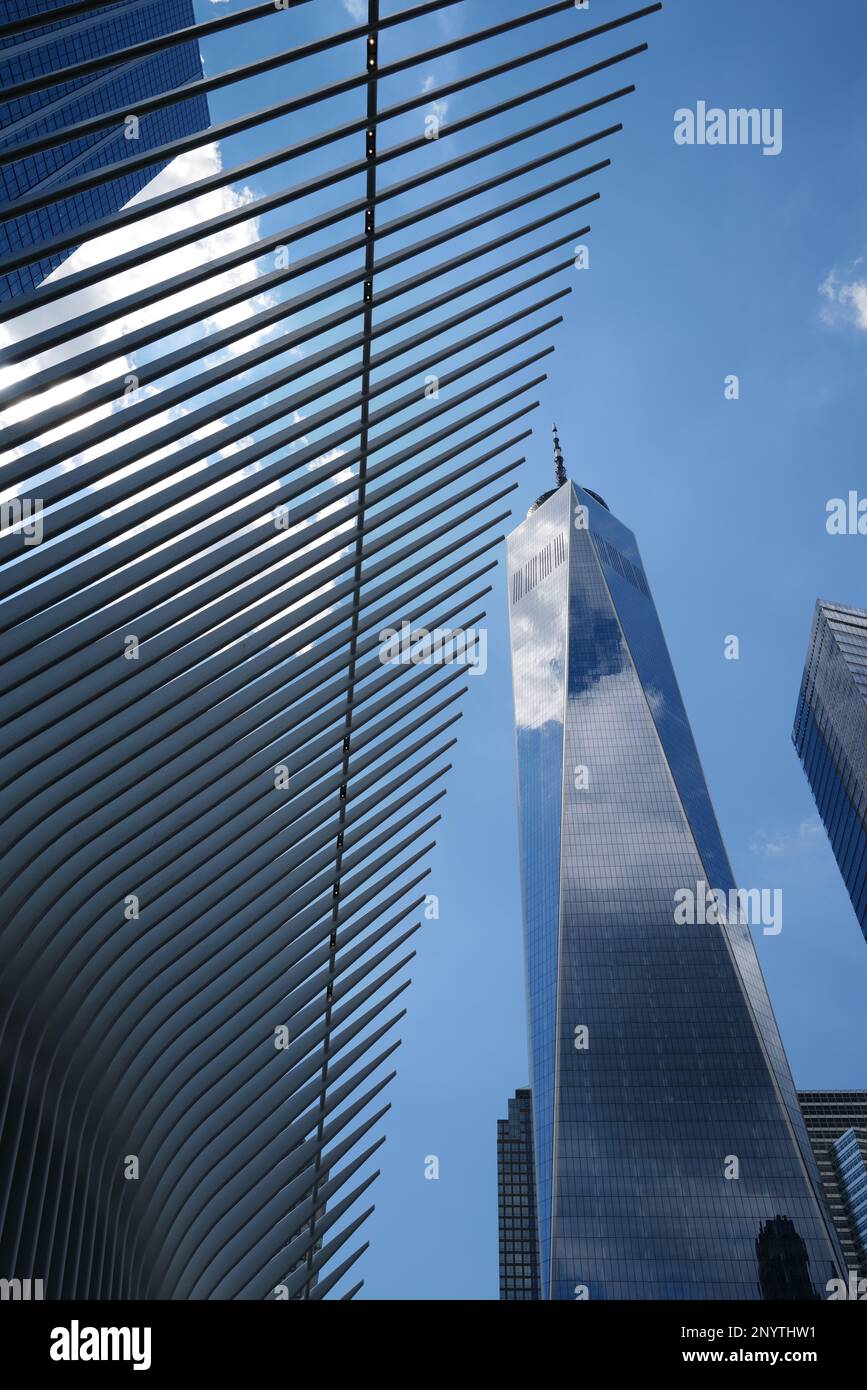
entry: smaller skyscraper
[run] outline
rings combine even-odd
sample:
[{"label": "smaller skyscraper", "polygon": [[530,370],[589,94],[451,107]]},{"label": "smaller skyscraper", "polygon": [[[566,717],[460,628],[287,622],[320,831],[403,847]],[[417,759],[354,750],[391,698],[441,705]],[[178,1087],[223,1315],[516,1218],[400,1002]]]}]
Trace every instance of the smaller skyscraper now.
[{"label": "smaller skyscraper", "polygon": [[508,1119],[498,1121],[497,1132],[500,1299],[508,1301],[540,1300],[538,1235],[536,1215],[531,1091],[520,1088],[508,1102]]},{"label": "smaller skyscraper", "polygon": [[862,1278],[867,1277],[867,1091],[851,1091],[835,1092],[812,1091],[798,1093],[812,1148],[816,1158],[829,1211],[838,1233],[848,1267]]},{"label": "smaller skyscraper", "polygon": [[819,601],[816,608],[792,737],[808,779],[862,930],[867,938],[867,611]]}]

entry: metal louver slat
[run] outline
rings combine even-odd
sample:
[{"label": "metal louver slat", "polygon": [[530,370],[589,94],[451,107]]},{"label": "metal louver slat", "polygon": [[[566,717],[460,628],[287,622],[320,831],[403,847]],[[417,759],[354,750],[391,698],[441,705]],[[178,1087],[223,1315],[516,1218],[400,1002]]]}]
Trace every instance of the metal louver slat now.
[{"label": "metal louver slat", "polygon": [[[46,1297],[352,1301],[396,1035],[483,606],[529,428],[566,308],[576,245],[633,86],[618,77],[647,47],[622,36],[662,6],[646,4],[594,23],[569,0],[497,12],[496,22],[468,28],[463,0],[379,10],[341,30],[319,0],[250,4],[142,35],[102,0],[56,5],[0,26],[0,58],[53,53],[0,96],[39,113],[63,83],[67,123],[0,119],[0,176],[40,162],[58,177],[25,179],[16,203],[0,203],[0,1263],[6,1275],[45,1280]],[[104,108],[75,103],[77,87],[149,62],[162,82],[121,107],[116,84]],[[204,44],[205,69],[179,81],[170,63],[190,45]],[[213,102],[220,118],[207,129],[178,118],[193,99]],[[149,145],[122,134],[130,119],[155,122]],[[396,653],[388,644],[407,622],[414,641]],[[83,40],[119,24],[99,51]],[[419,649],[431,632],[456,648]]]}]

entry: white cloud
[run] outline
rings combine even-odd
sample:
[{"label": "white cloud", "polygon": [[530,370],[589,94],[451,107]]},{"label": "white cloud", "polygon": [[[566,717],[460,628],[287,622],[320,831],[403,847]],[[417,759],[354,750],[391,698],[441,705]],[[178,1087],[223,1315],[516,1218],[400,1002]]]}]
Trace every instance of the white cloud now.
[{"label": "white cloud", "polygon": [[803,821],[795,833],[778,833],[772,836],[763,831],[757,832],[750,845],[751,853],[767,858],[780,858],[793,856],[819,843],[824,835],[823,827],[819,821]]},{"label": "white cloud", "polygon": [[[276,302],[270,295],[254,295],[134,354],[122,351],[122,336],[231,288],[255,285],[257,262],[256,258],[130,314],[120,316],[64,345],[0,372],[0,384],[7,387],[39,376],[54,365],[93,347],[118,344],[117,356],[98,368],[11,407],[0,416],[0,427],[32,419],[34,440],[4,457],[21,456],[105,418],[117,416],[117,428],[109,439],[71,457],[51,474],[69,470],[140,438],[146,448],[149,434],[183,418],[208,401],[219,402],[232,385],[201,392],[194,402],[167,407],[131,428],[124,428],[124,378],[133,375],[147,376],[147,361],[179,345],[202,342],[203,357],[185,376],[197,375],[211,363],[240,355],[279,330],[279,325],[257,330],[208,357],[208,334],[234,324],[242,325],[256,312]],[[216,498],[214,517],[227,515],[250,502],[261,503],[261,511],[243,525],[245,531],[258,532],[263,564],[275,566],[273,594],[287,591],[286,613],[298,606],[291,593],[299,582],[282,583],[280,563],[300,533],[326,517],[333,518],[333,531],[312,541],[300,554],[346,532],[346,544],[326,559],[312,557],[304,580],[345,552],[352,538],[347,511],[351,498],[331,499],[323,490],[321,510],[311,519],[288,530],[275,528],[274,504],[279,482],[264,483],[245,498],[220,507],[219,493],[258,470],[256,463],[209,482],[208,459],[233,457],[254,441],[246,436],[222,446],[156,484],[143,474],[139,490],[122,502],[104,507],[102,517],[122,514],[145,497],[156,496],[182,479],[201,474],[201,488],[185,500],[163,506],[157,515],[105,542],[112,548],[132,534],[154,532],[155,550],[159,523],[208,497]],[[0,326],[0,343],[20,342],[53,326],[60,312],[65,320],[97,310],[237,249],[255,246],[259,238],[259,220],[254,217],[68,296],[60,305],[47,305]],[[242,209],[255,198],[251,190],[224,187],[79,247],[50,278],[54,281],[107,260],[152,240],[202,223],[224,212]],[[178,157],[131,201],[136,203],[210,176],[222,167],[219,145],[212,144]],[[96,495],[121,477],[134,475],[184,444],[216,438],[232,416],[187,431],[180,439],[107,474],[85,490]],[[39,417],[44,410],[74,399],[104,382],[117,382],[117,398],[51,429],[40,431]],[[322,600],[315,621],[328,612],[328,595],[335,581],[326,577],[314,597]],[[161,390],[143,380],[137,398],[159,400]],[[165,573],[176,573],[182,588],[185,564],[174,566],[168,546]],[[337,449],[311,466],[324,465],[343,457]],[[45,514],[46,543],[52,543],[51,508]],[[346,482],[355,475],[342,468],[331,484]],[[259,599],[250,609],[252,631]],[[10,491],[33,491],[33,482]],[[292,423],[303,424],[303,416],[295,411]],[[296,441],[295,448],[307,446],[306,438]],[[277,622],[278,614],[263,626]]]},{"label": "white cloud", "polygon": [[[449,104],[447,101],[435,100],[430,105],[427,115],[434,115],[442,126],[444,122],[449,109]],[[437,85],[437,80],[434,73],[430,73],[424,77],[421,88],[422,92],[426,94],[434,90]]]},{"label": "white cloud", "polygon": [[864,263],[860,257],[844,272],[833,269],[819,287],[819,292],[825,301],[820,312],[821,320],[832,327],[850,324],[867,333],[867,281],[859,269]]},{"label": "white cloud", "polygon": [[367,7],[366,0],[343,0],[344,8],[353,20],[360,22],[367,16]]},{"label": "white cloud", "polygon": [[[0,372],[0,384],[5,387],[39,377],[54,365],[91,348],[118,342],[119,356],[97,368],[10,407],[0,418],[0,428],[32,418],[36,434],[41,411],[73,399],[105,381],[118,382],[118,398],[39,434],[32,444],[16,449],[15,457],[50,443],[109,415],[118,414],[118,433],[108,441],[67,460],[67,469],[140,437],[187,412],[176,407],[129,430],[122,429],[124,379],[138,373],[138,358],[120,350],[123,336],[224,291],[254,282],[257,273],[256,260],[252,260],[108,323],[72,341]],[[254,217],[70,295],[59,307],[64,317],[73,319],[235,250],[255,245],[259,237],[258,219]],[[168,235],[225,212],[243,208],[255,196],[247,187],[238,192],[227,186],[80,246],[49,278],[54,281],[107,260],[159,236]],[[170,164],[132,200],[134,204],[218,172],[222,166],[219,146],[212,144],[184,154]],[[167,346],[204,339],[207,332],[242,322],[275,301],[268,295],[259,295],[219,312],[141,354],[145,363],[149,352],[164,352]],[[17,343],[50,327],[57,321],[58,305],[48,305],[21,316],[0,328],[0,344]],[[260,330],[223,348],[220,357],[234,356],[258,344],[277,328]],[[141,393],[156,395],[156,388],[141,386]],[[143,459],[132,467],[139,469],[148,461]]]}]

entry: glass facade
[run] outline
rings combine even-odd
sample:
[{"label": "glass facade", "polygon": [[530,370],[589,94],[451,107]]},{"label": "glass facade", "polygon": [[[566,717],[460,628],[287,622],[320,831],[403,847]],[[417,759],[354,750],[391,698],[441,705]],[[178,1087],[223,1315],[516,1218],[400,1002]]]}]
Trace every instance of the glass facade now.
[{"label": "glass facade", "polygon": [[834,1143],[835,1160],[839,1174],[841,1186],[844,1191],[852,1225],[862,1251],[867,1247],[867,1166],[863,1149],[859,1137],[854,1130],[850,1129]]},{"label": "glass facade", "polygon": [[829,1211],[837,1231],[848,1269],[867,1279],[867,1091],[800,1092],[800,1101],[808,1133],[818,1166]]},{"label": "glass facade", "polygon": [[862,931],[867,938],[867,611],[819,601],[816,608],[792,737],[811,787]]},{"label": "glass facade", "polygon": [[499,1271],[500,1299],[506,1301],[539,1300],[538,1236],[536,1222],[536,1199],[533,1151],[531,1091],[520,1088],[508,1102],[508,1119],[498,1121],[497,1137],[499,1249]]},{"label": "glass facade", "polygon": [[[0,45],[0,147],[3,151],[102,113],[120,109],[134,115],[136,102],[202,76],[198,42],[192,41],[9,101],[2,101],[2,89],[69,65],[115,51],[195,23],[193,0],[126,0],[16,36]],[[17,198],[63,186],[64,182],[209,127],[208,98],[199,96],[140,117],[137,138],[127,138],[127,125],[121,123],[0,166],[0,202],[11,207],[0,207],[0,258],[77,227],[86,227],[121,208],[168,163],[158,158],[153,165],[20,216],[10,216]],[[70,248],[0,277],[0,301],[33,289],[72,252]],[[6,23],[57,8],[67,0],[2,0],[2,20]]]},{"label": "glass facade", "polygon": [[569,483],[546,497],[509,539],[510,620],[517,743],[518,791],[542,1299],[759,1299],[784,1286],[788,1297],[819,1297],[843,1265],[749,929],[741,920],[681,927],[675,920],[676,894],[704,883],[728,893],[735,885],[634,536],[593,495]]}]

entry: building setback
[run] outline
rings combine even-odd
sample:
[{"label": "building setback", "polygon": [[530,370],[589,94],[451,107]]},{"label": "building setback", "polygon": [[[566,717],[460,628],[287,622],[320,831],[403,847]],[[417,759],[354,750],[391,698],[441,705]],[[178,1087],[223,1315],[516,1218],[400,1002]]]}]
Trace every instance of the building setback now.
[{"label": "building setback", "polygon": [[867,1091],[806,1091],[798,1093],[810,1140],[819,1170],[829,1211],[834,1222],[849,1270],[867,1278]]},{"label": "building setback", "polygon": [[[166,159],[17,216],[7,215],[23,197],[62,189],[66,182],[209,127],[207,96],[202,94],[141,116],[137,125],[124,119],[56,146],[28,153],[0,168],[0,257],[20,252],[76,227],[86,228],[121,208],[167,164]],[[0,100],[0,154],[101,114],[120,111],[135,118],[136,102],[202,76],[198,42],[189,41],[9,100]],[[0,46],[0,96],[11,87],[85,60],[100,57],[195,23],[193,0],[125,0],[119,3],[13,36]],[[0,276],[0,301],[32,290],[75,249],[70,246]],[[3,18],[8,23],[49,12],[67,0],[6,0]]]},{"label": "building setback", "polygon": [[829,1279],[841,1277],[842,1255],[822,1199],[820,1181],[748,926],[743,922],[676,924],[675,895],[708,885],[729,895],[735,885],[635,538],[598,497],[569,482],[542,498],[508,542],[510,621],[517,743],[518,793],[542,1299],[672,1299],[824,1297]]},{"label": "building setback", "polygon": [[500,1299],[506,1301],[539,1300],[538,1241],[532,1131],[532,1102],[530,1089],[519,1089],[508,1102],[508,1118],[497,1122],[497,1142]]},{"label": "building setback", "polygon": [[816,607],[792,736],[862,930],[867,938],[867,611],[819,601]]}]

